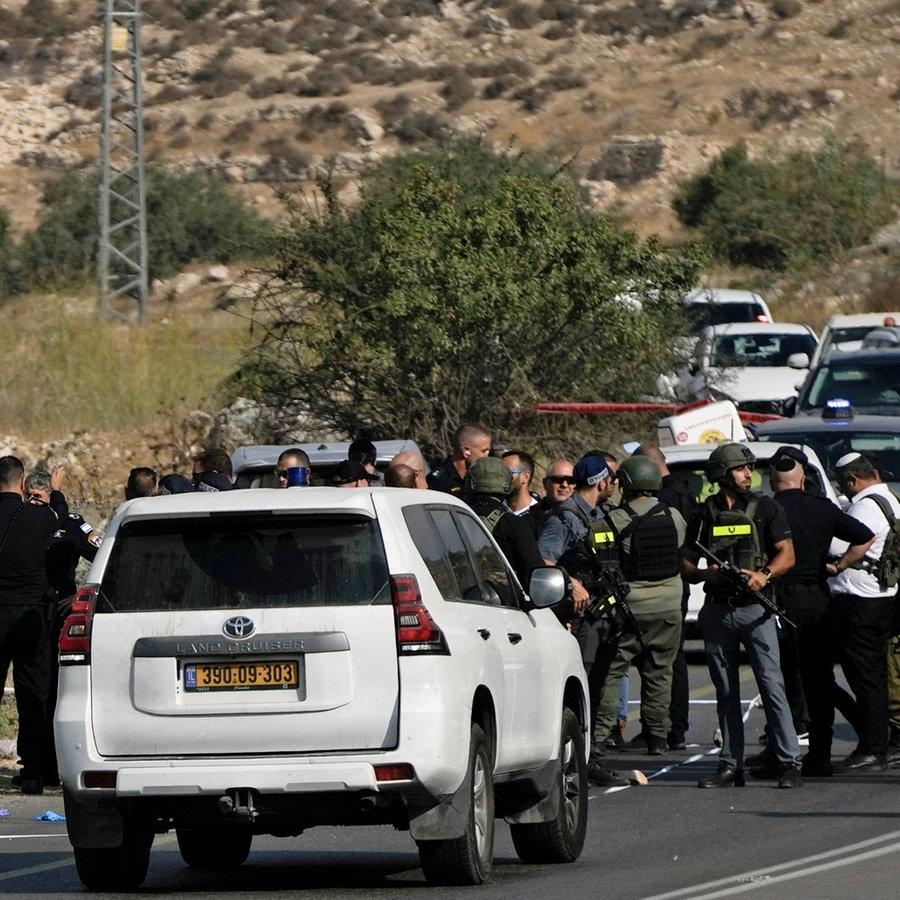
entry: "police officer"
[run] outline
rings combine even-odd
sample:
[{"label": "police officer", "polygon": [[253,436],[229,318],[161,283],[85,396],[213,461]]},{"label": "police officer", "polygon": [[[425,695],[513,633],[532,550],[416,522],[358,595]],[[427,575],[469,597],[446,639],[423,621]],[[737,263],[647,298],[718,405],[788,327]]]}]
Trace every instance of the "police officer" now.
[{"label": "police officer", "polygon": [[450,493],[458,493],[465,488],[465,480],[469,466],[478,459],[490,455],[492,447],[492,438],[488,431],[478,425],[463,424],[454,432],[452,453],[436,468],[426,475],[427,485],[429,489]]},{"label": "police officer", "polygon": [[[12,660],[15,694],[19,719],[18,748],[22,766],[21,789],[23,793],[42,794],[46,720],[45,715],[50,683],[50,644],[47,610],[47,602],[51,594],[45,566],[45,543],[57,526],[57,516],[53,509],[24,502],[25,471],[21,460],[13,456],[0,457],[0,658]],[[53,468],[51,504],[65,506],[65,499],[59,491],[64,477],[64,470],[58,466]]]},{"label": "police officer", "polygon": [[[92,562],[101,544],[101,535],[78,514],[66,511],[58,510],[57,528],[48,540],[46,548],[46,569],[53,595],[48,610],[51,650],[49,657],[50,669],[50,681],[46,709],[45,750],[43,758],[43,786],[52,786],[59,784],[53,728],[58,683],[59,665],[55,648],[62,626],[70,608],[71,600],[77,589],[76,570],[81,558]],[[46,470],[36,469],[27,476],[25,482],[26,498],[31,505],[50,506],[52,489],[51,476]]]},{"label": "police officer", "polygon": [[599,705],[597,727],[600,734],[607,734],[615,723],[620,683],[634,662],[641,675],[641,720],[646,740],[644,747],[650,755],[662,755],[667,749],[673,663],[680,644],[682,625],[681,606],[682,586],[680,559],[687,526],[681,514],[653,496],[661,487],[661,475],[654,461],[644,457],[630,457],[619,466],[617,476],[623,499],[622,506],[607,513],[607,517],[619,536],[620,560],[630,587],[627,600],[640,631],[625,630],[620,636],[616,655],[610,669]]},{"label": "police officer", "polygon": [[764,591],[771,580],[786,573],[794,565],[794,548],[785,511],[767,496],[750,492],[755,457],[746,445],[730,442],[719,444],[711,453],[706,466],[706,478],[719,489],[707,500],[685,546],[684,571],[690,583],[703,583],[706,601],[698,616],[710,673],[716,692],[717,711],[724,744],[716,774],[697,783],[700,788],[743,786],[744,736],[740,691],[740,646],[746,650],[763,702],[773,755],[779,767],[779,787],[792,788],[801,786],[800,751],[785,692],[781,670],[775,620],[759,602],[746,595],[714,566],[698,568],[699,552],[695,548],[697,540],[722,559],[742,569],[751,590]]},{"label": "police officer", "polygon": [[[825,776],[832,774],[831,757],[832,731],[834,716],[834,625],[827,584],[829,549],[834,537],[848,544],[843,565],[853,565],[862,559],[874,540],[873,532],[826,498],[809,493],[806,486],[807,455],[795,447],[780,447],[770,461],[770,480],[775,499],[787,514],[795,550],[795,566],[779,580],[779,601],[795,627],[782,628],[780,651],[786,689],[796,719],[796,710],[800,704],[792,696],[793,673],[798,670],[809,717],[809,750],[802,763],[802,775]],[[755,778],[774,775],[774,759],[766,752],[762,767],[750,769]]]},{"label": "police officer", "polygon": [[574,465],[575,490],[570,499],[561,502],[545,524],[538,540],[539,551],[547,564],[564,566],[571,579],[572,615],[568,626],[578,641],[588,678],[591,700],[591,751],[588,769],[588,778],[596,784],[605,786],[629,784],[628,779],[602,765],[603,750],[596,738],[597,709],[610,666],[616,654],[618,638],[611,616],[585,617],[584,612],[592,598],[584,582],[593,579],[598,565],[598,548],[605,550],[612,542],[614,535],[599,504],[608,491],[613,474],[602,456],[587,456]]}]

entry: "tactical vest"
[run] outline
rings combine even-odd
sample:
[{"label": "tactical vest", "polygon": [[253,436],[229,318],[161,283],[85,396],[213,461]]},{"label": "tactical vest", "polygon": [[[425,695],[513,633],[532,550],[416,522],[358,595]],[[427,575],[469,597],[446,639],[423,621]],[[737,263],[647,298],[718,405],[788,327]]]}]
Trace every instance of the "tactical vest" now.
[{"label": "tactical vest", "polygon": [[625,501],[612,517],[613,528],[618,526],[619,512],[626,514],[630,519],[624,527],[618,528],[618,544],[623,572],[628,581],[662,581],[680,573],[680,547],[677,528],[668,505],[660,501],[643,514],[637,513],[629,503]]},{"label": "tactical vest", "polygon": [[563,511],[569,511],[583,523],[587,531],[581,540],[568,547],[558,562],[578,577],[592,578],[602,567],[619,566],[618,537],[607,518],[590,519],[574,501],[566,500],[558,504],[554,511],[564,522]]},{"label": "tactical vest", "polygon": [[752,495],[745,510],[740,510],[736,508],[722,509],[715,500],[715,496],[708,498],[705,505],[711,522],[709,538],[709,548],[716,555],[740,568],[755,571],[764,566],[767,560],[763,550],[754,517],[759,505],[759,495]]},{"label": "tactical vest", "polygon": [[478,516],[485,525],[490,533],[493,533],[493,530],[506,513],[507,511],[501,508],[491,511],[488,515]]}]

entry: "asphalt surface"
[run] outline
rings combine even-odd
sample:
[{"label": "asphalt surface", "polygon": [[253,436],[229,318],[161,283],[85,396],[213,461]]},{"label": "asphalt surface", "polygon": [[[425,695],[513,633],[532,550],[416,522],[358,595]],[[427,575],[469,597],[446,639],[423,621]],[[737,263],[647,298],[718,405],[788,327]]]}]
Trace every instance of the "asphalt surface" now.
[{"label": "asphalt surface", "polygon": [[[576,864],[561,866],[525,866],[516,857],[507,825],[498,822],[494,868],[490,881],[477,889],[479,898],[603,898],[607,900],[668,900],[746,895],[805,900],[897,897],[900,893],[900,769],[832,779],[808,779],[800,790],[778,790],[774,782],[749,779],[745,789],[698,790],[696,782],[716,769],[714,694],[700,657],[691,657],[692,726],[687,750],[656,758],[618,751],[608,759],[619,770],[640,769],[648,775],[648,786],[591,790],[588,836],[584,852]],[[389,894],[397,898],[445,897],[449,889],[429,887],[424,880],[410,835],[384,827],[366,828],[316,828],[294,838],[256,837],[248,861],[236,870],[198,871],[184,866],[173,833],[155,838],[148,877],[139,892],[166,897],[344,898]],[[61,792],[51,788],[40,796],[24,796],[11,790],[7,770],[0,772],[0,893],[18,897],[83,896],[63,823],[49,820],[46,813],[63,814]],[[749,669],[743,672],[748,751],[756,751],[763,723]],[[852,751],[855,741],[851,728],[840,719],[836,727],[835,759]],[[637,705],[632,703],[628,737],[637,732]],[[639,693],[639,678],[632,677],[633,702]]]}]

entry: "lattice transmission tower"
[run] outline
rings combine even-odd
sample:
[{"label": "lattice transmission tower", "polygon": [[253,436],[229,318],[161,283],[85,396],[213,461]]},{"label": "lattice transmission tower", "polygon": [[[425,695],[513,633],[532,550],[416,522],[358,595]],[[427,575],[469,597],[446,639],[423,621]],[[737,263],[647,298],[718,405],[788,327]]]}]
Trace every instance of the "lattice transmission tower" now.
[{"label": "lattice transmission tower", "polygon": [[124,319],[133,318],[135,302],[140,322],[146,320],[148,292],[145,181],[143,147],[143,107],[140,34],[141,18],[140,0],[104,0],[103,22],[104,26],[103,90],[98,267],[101,318],[116,315]]}]

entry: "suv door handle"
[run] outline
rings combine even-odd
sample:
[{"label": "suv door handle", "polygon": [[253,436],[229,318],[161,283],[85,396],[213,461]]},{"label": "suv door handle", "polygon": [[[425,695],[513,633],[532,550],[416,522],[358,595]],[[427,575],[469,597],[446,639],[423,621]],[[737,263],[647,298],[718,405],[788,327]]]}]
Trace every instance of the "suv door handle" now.
[{"label": "suv door handle", "polygon": [[522,640],[522,636],[520,633],[510,632],[508,635],[508,639],[510,643],[514,645],[518,643]]},{"label": "suv door handle", "polygon": [[487,640],[491,637],[491,633],[489,629],[485,628],[478,628],[478,634],[483,638],[481,639]]}]

